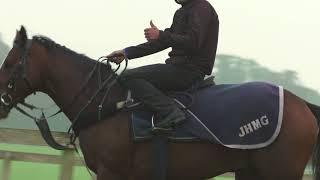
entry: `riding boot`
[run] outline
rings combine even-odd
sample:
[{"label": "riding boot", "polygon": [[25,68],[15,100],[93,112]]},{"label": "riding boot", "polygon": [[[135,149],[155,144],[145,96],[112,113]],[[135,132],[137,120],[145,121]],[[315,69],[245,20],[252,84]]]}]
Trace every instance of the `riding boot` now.
[{"label": "riding boot", "polygon": [[176,107],[177,108],[172,108],[172,109],[169,113],[169,114],[164,115],[160,112],[158,116],[159,117],[155,116],[154,118],[156,122],[154,126],[152,127],[153,132],[162,132],[169,131],[173,130],[173,128],[180,124],[182,124],[186,119],[186,117],[183,111]]},{"label": "riding boot", "polygon": [[184,112],[178,108],[174,100],[166,95],[156,88],[149,82],[143,79],[131,79],[125,80],[125,79],[120,81],[123,86],[131,90],[134,98],[138,99],[148,108],[155,113],[154,120],[154,125],[156,130],[163,131],[170,130],[174,127],[183,122],[186,118]]}]

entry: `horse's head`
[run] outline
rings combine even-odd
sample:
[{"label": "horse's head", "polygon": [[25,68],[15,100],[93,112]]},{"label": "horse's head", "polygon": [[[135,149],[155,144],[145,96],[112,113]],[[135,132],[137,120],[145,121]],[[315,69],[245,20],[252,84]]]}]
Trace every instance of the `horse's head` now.
[{"label": "horse's head", "polygon": [[10,51],[7,57],[4,61],[1,67],[0,72],[0,119],[6,117],[12,108],[20,102],[23,102],[26,97],[31,94],[35,92],[38,88],[41,77],[41,65],[40,67],[38,59],[45,59],[43,52],[40,52],[40,47],[30,39],[28,39],[26,29],[22,26],[20,30],[16,32],[16,36],[14,40],[13,47]]}]

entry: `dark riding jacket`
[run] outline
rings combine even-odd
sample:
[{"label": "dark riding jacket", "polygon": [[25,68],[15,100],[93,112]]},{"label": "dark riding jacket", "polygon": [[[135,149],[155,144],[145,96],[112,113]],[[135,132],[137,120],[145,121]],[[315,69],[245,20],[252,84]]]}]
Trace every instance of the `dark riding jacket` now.
[{"label": "dark riding jacket", "polygon": [[211,74],[215,59],[218,41],[219,21],[217,13],[210,3],[205,0],[191,0],[179,9],[175,13],[172,25],[163,31],[160,31],[159,39],[141,44],[136,46],[132,46],[125,49],[125,52],[128,59],[137,58],[155,53],[163,50],[172,47],[172,51],[169,53],[169,57],[166,61],[167,64],[187,65],[199,70],[205,74]]}]

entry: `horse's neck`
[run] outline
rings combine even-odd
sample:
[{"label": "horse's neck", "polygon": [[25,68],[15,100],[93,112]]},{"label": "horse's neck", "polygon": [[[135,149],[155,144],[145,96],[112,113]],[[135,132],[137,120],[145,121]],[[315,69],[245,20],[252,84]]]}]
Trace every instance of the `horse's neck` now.
[{"label": "horse's neck", "polygon": [[[82,68],[86,65],[81,64],[74,59],[67,59],[63,57],[56,56],[54,60],[51,60],[52,64],[50,64],[50,72],[49,77],[46,83],[46,88],[43,92],[47,93],[64,112],[71,121],[87,103],[96,91],[98,87],[97,81],[94,77],[98,77],[96,75],[92,78],[83,90],[80,92],[82,86],[85,80],[89,74],[92,69],[93,65],[88,67]],[[113,103],[117,101],[122,98],[122,89],[117,82],[110,90],[108,97],[108,102]],[[70,102],[73,100],[75,96],[78,96],[71,106]]]}]

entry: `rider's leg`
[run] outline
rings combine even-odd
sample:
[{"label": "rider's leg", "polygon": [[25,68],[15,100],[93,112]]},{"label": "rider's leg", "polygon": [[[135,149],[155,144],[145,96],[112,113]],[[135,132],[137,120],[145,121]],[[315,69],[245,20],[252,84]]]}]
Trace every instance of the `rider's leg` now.
[{"label": "rider's leg", "polygon": [[162,91],[177,91],[186,89],[196,82],[202,80],[204,76],[201,72],[192,71],[187,68],[178,67],[174,65],[166,64],[156,64],[154,65],[150,65],[128,70],[120,76],[120,83],[125,87],[131,90],[133,94],[133,96],[139,99],[149,108],[156,113],[159,118],[157,118],[156,126],[164,128],[168,128],[172,125],[177,124],[181,122],[185,119],[185,115],[175,104],[173,99],[165,95]]}]

